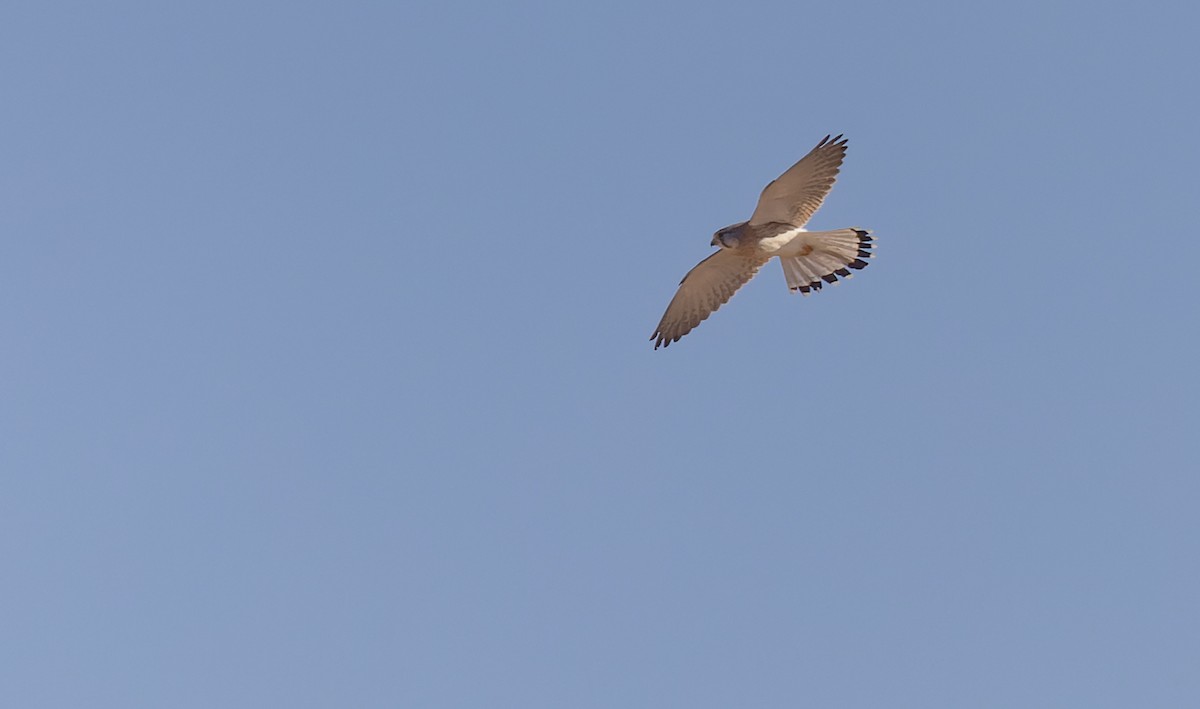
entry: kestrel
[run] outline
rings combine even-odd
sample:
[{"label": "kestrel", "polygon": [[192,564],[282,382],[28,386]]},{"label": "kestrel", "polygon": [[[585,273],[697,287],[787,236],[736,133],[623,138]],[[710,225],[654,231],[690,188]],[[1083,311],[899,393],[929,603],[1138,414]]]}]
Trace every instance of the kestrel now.
[{"label": "kestrel", "polygon": [[765,188],[750,220],[717,230],[710,244],[721,248],[702,261],[685,275],[651,339],[655,341],[655,350],[679,340],[720,307],[772,257],[779,257],[788,287],[805,295],[822,289],[823,282],[836,284],[838,277],[851,278],[850,269],[863,269],[871,255],[873,239],[870,231],[855,227],[828,231],[808,231],[803,228],[820,206],[834,184],[846,152],[847,140],[839,135],[831,139],[827,135],[804,157]]}]

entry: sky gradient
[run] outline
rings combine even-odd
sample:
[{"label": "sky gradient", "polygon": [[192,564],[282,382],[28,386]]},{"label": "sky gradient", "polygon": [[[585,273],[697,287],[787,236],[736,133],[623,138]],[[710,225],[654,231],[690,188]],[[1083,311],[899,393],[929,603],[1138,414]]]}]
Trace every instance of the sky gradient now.
[{"label": "sky gradient", "polygon": [[[3,325],[0,472],[0,693],[12,707],[573,707],[1120,707],[1200,705],[1200,446],[1195,210],[1200,12],[1192,4],[730,3],[10,2],[0,12],[0,311]],[[648,339],[683,274],[708,254],[714,230],[749,217],[761,188],[830,132],[850,138],[843,174],[810,228],[871,227],[879,256],[851,281],[808,298],[790,294],[774,262],[687,338],[657,353]]]}]

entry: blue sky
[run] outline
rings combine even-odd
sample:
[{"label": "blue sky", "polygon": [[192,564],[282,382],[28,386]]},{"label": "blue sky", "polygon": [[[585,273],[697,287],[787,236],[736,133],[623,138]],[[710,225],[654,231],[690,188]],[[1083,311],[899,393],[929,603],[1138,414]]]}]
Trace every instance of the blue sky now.
[{"label": "blue sky", "polygon": [[[1183,3],[907,3],[111,3],[8,3],[0,13],[0,287],[3,445],[0,449],[0,694],[19,707],[1079,707],[1190,706],[1200,702],[1200,551],[1196,264],[1197,10]],[[789,294],[775,263],[686,339],[658,353],[647,340],[682,275],[707,254],[713,230],[749,217],[760,189],[829,132],[851,138],[842,178],[811,227],[869,226],[879,237],[879,257],[852,282],[805,299]]]}]

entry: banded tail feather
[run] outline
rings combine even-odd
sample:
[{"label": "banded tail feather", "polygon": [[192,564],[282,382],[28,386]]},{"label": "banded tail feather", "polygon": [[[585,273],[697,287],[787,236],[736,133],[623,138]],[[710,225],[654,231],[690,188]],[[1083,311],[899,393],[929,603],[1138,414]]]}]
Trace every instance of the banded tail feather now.
[{"label": "banded tail feather", "polygon": [[807,296],[812,292],[821,290],[825,283],[836,285],[839,278],[848,279],[853,276],[851,271],[865,268],[873,254],[874,238],[868,229],[849,228],[826,232],[807,232],[802,235],[802,244],[797,244],[798,255],[787,256],[779,255],[789,289]]}]

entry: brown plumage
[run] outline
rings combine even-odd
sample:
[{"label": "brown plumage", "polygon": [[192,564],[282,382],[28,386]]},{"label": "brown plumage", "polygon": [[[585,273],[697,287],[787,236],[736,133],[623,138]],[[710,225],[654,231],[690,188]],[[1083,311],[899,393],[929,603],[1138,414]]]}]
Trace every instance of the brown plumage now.
[{"label": "brown plumage", "polygon": [[840,135],[833,138],[826,136],[803,158],[764,188],[750,220],[718,230],[711,243],[721,249],[702,261],[686,275],[651,338],[656,348],[668,346],[684,336],[731,298],[738,289],[753,277],[770,258],[779,257],[790,289],[806,294],[822,288],[823,282],[836,283],[839,277],[850,278],[849,269],[861,269],[867,265],[873,243],[870,231],[854,228],[823,232],[810,232],[802,229],[820,206],[835,182],[846,152],[847,140]]}]

